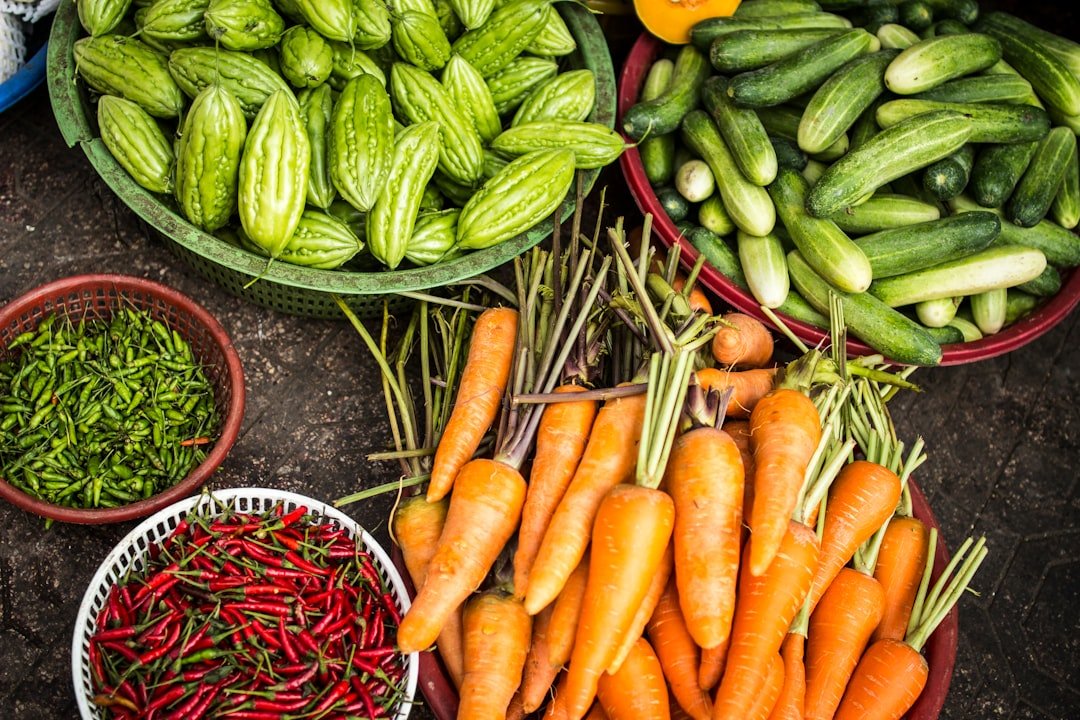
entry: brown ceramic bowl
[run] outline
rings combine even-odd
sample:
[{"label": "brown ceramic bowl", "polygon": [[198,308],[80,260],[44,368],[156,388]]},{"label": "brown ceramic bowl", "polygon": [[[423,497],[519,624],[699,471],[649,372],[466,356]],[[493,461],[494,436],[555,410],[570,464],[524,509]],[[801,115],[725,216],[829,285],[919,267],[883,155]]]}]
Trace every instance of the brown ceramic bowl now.
[{"label": "brown ceramic bowl", "polygon": [[47,316],[54,313],[82,318],[108,318],[120,302],[145,311],[175,330],[188,342],[196,358],[204,365],[207,376],[214,387],[214,400],[223,425],[204,460],[178,483],[148,498],[115,508],[83,509],[61,506],[38,499],[0,478],[0,496],[24,510],[58,521],[82,524],[100,524],[121,522],[149,515],[191,494],[204,483],[221,463],[237,438],[243,415],[245,396],[243,373],[239,358],[226,332],[213,316],[186,295],[153,281],[121,275],[81,275],[58,280],[36,288],[0,307],[0,361],[14,352],[7,349],[8,344],[21,333],[32,330]]}]

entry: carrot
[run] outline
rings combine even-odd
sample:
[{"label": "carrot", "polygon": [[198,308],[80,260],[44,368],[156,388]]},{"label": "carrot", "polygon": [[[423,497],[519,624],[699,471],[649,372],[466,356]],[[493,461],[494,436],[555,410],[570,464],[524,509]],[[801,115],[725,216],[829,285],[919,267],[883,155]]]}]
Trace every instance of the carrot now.
[{"label": "carrot", "polygon": [[706,391],[722,392],[730,388],[732,392],[726,410],[726,417],[731,418],[748,418],[759,400],[772,390],[776,372],[776,368],[760,368],[736,372],[717,368],[703,368],[696,371],[697,382]]},{"label": "carrot", "polygon": [[[591,400],[551,403],[543,410],[537,432],[526,500],[518,533],[517,548],[514,557],[514,592],[523,598],[527,586],[529,574],[550,519],[570,482],[581,458],[597,411],[597,403]],[[576,385],[564,385],[555,389],[556,393],[573,393],[585,391],[583,387]]]},{"label": "carrot", "polygon": [[644,598],[636,611],[629,628],[614,654],[607,670],[608,674],[617,672],[628,655],[637,639],[645,632],[648,623],[668,583],[673,571],[673,558],[672,547],[670,542],[665,551],[660,565],[650,579],[648,589]]},{"label": "carrot", "polygon": [[777,700],[768,716],[768,720],[803,720],[806,683],[804,655],[806,636],[804,631],[789,631],[782,644],[780,653],[783,660],[784,676]]},{"label": "carrot", "polygon": [[598,703],[594,703],[590,711],[586,717],[586,720],[609,720],[607,715],[602,706]]},{"label": "carrot", "polygon": [[[691,310],[702,312],[708,315],[713,315],[713,310],[712,305],[704,291],[701,289],[699,284],[695,283],[694,287],[690,291],[688,299]],[[676,292],[683,292],[687,278],[682,272],[678,272],[673,280],[672,287]]]},{"label": "carrot", "polygon": [[553,697],[546,707],[543,716],[544,720],[567,720],[568,716],[566,697],[566,675],[564,672],[557,683]]},{"label": "carrot", "polygon": [[748,421],[727,419],[721,427],[731,437],[739,451],[744,468],[744,477],[750,478],[754,472],[753,455],[750,446],[750,426]]},{"label": "carrot", "polygon": [[526,713],[523,707],[520,693],[515,693],[512,698],[506,712],[505,720],[524,720]]},{"label": "carrot", "polygon": [[880,621],[884,610],[884,592],[880,584],[871,576],[851,568],[843,568],[830,584],[810,617],[806,653],[806,689],[804,717],[808,720],[832,719],[851,676],[866,646],[871,634]]},{"label": "carrot", "polygon": [[551,519],[534,561],[525,595],[525,608],[534,615],[555,599],[569,576],[585,554],[597,510],[606,493],[614,486],[631,478],[636,464],[645,406],[645,395],[614,398],[605,402],[598,412],[583,455],[572,480]]},{"label": "carrot", "polygon": [[621,668],[616,673],[603,673],[598,681],[597,698],[609,720],[640,720],[645,717],[654,720],[670,720],[669,695],[660,661],[650,643],[643,637],[638,637]]},{"label": "carrot", "polygon": [[[422,587],[426,578],[429,563],[435,551],[444,526],[449,503],[447,499],[432,503],[418,495],[405,500],[397,507],[392,520],[392,531],[396,542],[400,547],[407,570],[417,590]],[[463,671],[463,643],[461,606],[459,606],[448,617],[435,643],[442,661],[456,688],[460,687]]]},{"label": "carrot", "polygon": [[580,614],[589,568],[589,562],[587,554],[571,574],[559,595],[552,605],[553,611],[548,631],[549,661],[555,668],[561,668],[569,661]]},{"label": "carrot", "polygon": [[730,312],[722,317],[726,324],[722,326],[713,338],[711,348],[714,359],[720,364],[728,367],[755,368],[764,367],[772,358],[774,347],[772,336],[762,322],[744,313]]},{"label": "carrot", "polygon": [[766,660],[768,664],[765,684],[754,700],[753,704],[744,716],[746,720],[767,720],[776,704],[783,687],[785,675],[785,662],[779,653]]},{"label": "carrot", "polygon": [[724,670],[728,651],[730,644],[730,634],[727,640],[714,648],[702,649],[698,677],[699,687],[706,691],[712,690],[720,680]]},{"label": "carrot", "polygon": [[675,441],[667,467],[665,482],[676,508],[674,535],[675,569],[679,598],[687,629],[700,647],[711,648],[721,644],[730,632],[738,576],[743,502],[743,467],[736,444],[726,432],[712,427],[701,427],[683,434]]},{"label": "carrot", "polygon": [[742,718],[766,685],[771,658],[778,654],[788,628],[807,595],[819,553],[816,535],[804,525],[789,521],[774,561],[768,565],[764,574],[754,574],[748,561],[753,546],[747,546],[740,571],[739,590],[726,666],[714,703],[713,719]]},{"label": "carrot", "polygon": [[479,315],[474,325],[469,351],[462,373],[453,409],[440,438],[434,459],[427,495],[428,501],[438,501],[450,491],[459,472],[475,453],[484,436],[495,420],[508,380],[516,344],[518,312],[510,308],[489,308]]},{"label": "carrot", "polygon": [[429,565],[426,579],[402,620],[397,633],[399,649],[406,653],[423,650],[434,642],[451,614],[479,585],[516,529],[526,491],[526,484],[520,473],[511,466],[493,460],[478,459],[468,462],[460,471],[447,513],[444,529]]},{"label": "carrot", "polygon": [[821,541],[821,553],[810,594],[811,611],[841,568],[851,560],[857,549],[871,537],[894,513],[901,496],[901,483],[899,477],[889,469],[876,463],[859,460],[844,466],[830,488]]},{"label": "carrot", "polygon": [[669,582],[647,625],[647,635],[659,659],[674,699],[693,720],[709,720],[711,716],[711,700],[698,683],[699,650],[688,630],[680,608],[678,589],[674,582]]},{"label": "carrot", "polygon": [[923,566],[925,565],[928,548],[928,533],[926,525],[915,517],[896,516],[891,520],[884,534],[873,574],[884,590],[885,602],[883,617],[871,637],[872,642],[883,638],[903,639],[911,613]]},{"label": "carrot", "polygon": [[751,437],[755,468],[753,482],[754,499],[749,519],[750,535],[749,568],[753,575],[763,575],[775,556],[788,529],[789,520],[796,506],[807,468],[821,437],[821,423],[817,408],[807,396],[797,390],[782,387],[766,395],[755,407],[750,419]]},{"label": "carrot", "polygon": [[567,676],[566,699],[570,720],[581,720],[596,695],[598,679],[610,664],[619,644],[629,629],[638,608],[647,593],[652,576],[660,566],[672,533],[674,521],[674,506],[669,496],[661,491],[640,485],[618,484],[603,497],[593,527],[588,580]]},{"label": "carrot", "polygon": [[[503,718],[520,683],[528,649],[533,618],[525,612],[520,600],[500,590],[492,590],[473,596],[466,604],[464,612],[465,654],[465,672],[459,694],[458,719]],[[497,634],[499,642],[490,641]]]},{"label": "carrot", "polygon": [[549,657],[549,645],[547,635],[554,605],[550,605],[536,615],[534,620],[528,654],[526,658],[519,694],[519,698],[524,712],[531,713],[542,705],[559,671],[559,667],[551,664]]}]

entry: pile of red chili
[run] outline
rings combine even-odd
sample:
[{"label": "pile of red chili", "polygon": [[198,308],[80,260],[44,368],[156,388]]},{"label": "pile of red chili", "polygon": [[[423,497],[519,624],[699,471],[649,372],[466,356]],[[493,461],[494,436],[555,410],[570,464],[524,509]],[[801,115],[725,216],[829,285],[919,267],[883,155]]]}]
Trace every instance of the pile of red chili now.
[{"label": "pile of red chili", "polygon": [[404,700],[406,658],[395,649],[395,633],[401,615],[371,556],[342,528],[299,507],[286,513],[280,503],[267,512],[209,514],[205,502],[183,518],[167,539],[152,548],[146,564],[111,588],[89,643],[89,661],[97,705],[106,708],[111,718],[163,720],[211,717],[235,720],[370,718],[391,717]]}]

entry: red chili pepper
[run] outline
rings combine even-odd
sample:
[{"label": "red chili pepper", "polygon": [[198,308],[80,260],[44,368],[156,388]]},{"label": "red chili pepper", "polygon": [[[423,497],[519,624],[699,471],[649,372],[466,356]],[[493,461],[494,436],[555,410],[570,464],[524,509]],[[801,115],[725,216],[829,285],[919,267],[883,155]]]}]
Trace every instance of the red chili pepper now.
[{"label": "red chili pepper", "polygon": [[281,714],[276,711],[244,710],[234,711],[222,716],[223,720],[226,718],[229,720],[281,720]]},{"label": "red chili pepper", "polygon": [[282,564],[282,558],[266,550],[251,540],[243,539],[241,541],[244,552],[250,557],[272,567],[276,566],[280,567]]},{"label": "red chili pepper", "polygon": [[280,579],[301,580],[308,579],[311,575],[298,570],[287,568],[270,566],[263,569],[262,571],[265,576],[269,578]]},{"label": "red chili pepper", "polygon": [[321,655],[321,649],[316,641],[309,631],[305,628],[301,628],[296,634],[295,636],[300,645],[301,645],[307,650],[317,655]]},{"label": "red chili pepper", "polygon": [[315,675],[319,668],[318,663],[313,663],[307,670],[302,673],[298,674],[283,682],[280,682],[270,687],[271,690],[291,690],[299,688],[312,679]]},{"label": "red chili pepper", "polygon": [[131,638],[138,634],[138,628],[132,624],[127,626],[119,627],[99,631],[94,633],[90,638],[91,644],[95,643],[106,642],[112,640],[123,640]]},{"label": "red chili pepper", "polygon": [[294,550],[288,550],[284,556],[285,562],[290,564],[299,569],[308,573],[321,576],[327,574],[327,568],[317,565],[307,560]]},{"label": "red chili pepper", "polygon": [[[354,675],[351,679],[351,684],[353,688],[359,695],[359,700],[362,704],[363,709],[366,713],[368,718],[372,718],[376,717],[375,703],[369,690],[360,677]],[[358,710],[360,708],[346,708],[346,712]]]},{"label": "red chili pepper", "polygon": [[318,704],[313,708],[312,712],[317,714],[326,712],[340,702],[351,689],[350,683],[345,680],[340,680],[331,687],[331,688]]},{"label": "red chili pepper", "polygon": [[278,616],[278,631],[281,644],[281,648],[288,660],[292,663],[297,663],[299,660],[299,654],[294,644],[285,624],[285,620],[283,616]]},{"label": "red chili pepper", "polygon": [[291,606],[282,602],[278,602],[245,600],[227,603],[223,608],[230,608],[241,611],[247,611],[285,617],[291,614]]},{"label": "red chili pepper", "polygon": [[220,575],[208,581],[207,585],[209,592],[216,593],[230,589],[241,588],[249,582],[249,579],[238,575],[229,575],[225,576]]},{"label": "red chili pepper", "polygon": [[282,647],[282,643],[258,618],[251,620],[251,628],[263,641],[266,646],[271,650],[276,650]]},{"label": "red chili pepper", "polygon": [[282,516],[280,520],[282,527],[289,527],[293,525],[309,513],[307,506],[300,505],[288,513]]},{"label": "red chili pepper", "polygon": [[173,649],[179,639],[181,628],[179,623],[170,626],[167,634],[161,644],[146,651],[138,657],[137,663],[141,665],[147,665],[161,658]]},{"label": "red chili pepper", "polygon": [[100,644],[102,648],[116,652],[130,662],[137,662],[139,654],[120,641],[108,641]]},{"label": "red chili pepper", "polygon": [[178,684],[170,687],[159,694],[151,696],[150,700],[146,707],[145,711],[148,716],[160,709],[165,709],[182,698],[192,689],[188,686]]},{"label": "red chili pepper", "polygon": [[153,575],[146,579],[136,592],[135,597],[136,602],[170,581],[175,581],[175,576],[172,574],[180,569],[178,563],[174,561]]},{"label": "red chili pepper", "polygon": [[311,702],[311,697],[302,697],[295,699],[284,700],[279,697],[274,699],[258,698],[252,701],[252,709],[265,711],[272,710],[276,710],[283,714],[287,712],[294,711],[302,709]]}]

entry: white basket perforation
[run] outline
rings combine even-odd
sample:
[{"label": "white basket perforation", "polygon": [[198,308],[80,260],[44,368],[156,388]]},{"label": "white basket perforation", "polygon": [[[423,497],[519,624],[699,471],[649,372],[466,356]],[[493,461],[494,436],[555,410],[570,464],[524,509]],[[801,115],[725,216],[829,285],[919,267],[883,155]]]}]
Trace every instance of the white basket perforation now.
[{"label": "white basket perforation", "polygon": [[[197,506],[227,506],[236,512],[255,513],[266,511],[281,503],[286,513],[302,505],[312,514],[347,531],[353,539],[358,539],[368,552],[403,615],[411,605],[403,581],[387,553],[376,540],[351,518],[332,506],[296,493],[265,488],[239,488],[206,493],[180,501],[147,518],[124,537],[109,553],[99,567],[87,588],[76,619],[72,648],[72,672],[77,703],[82,720],[105,720],[105,715],[92,703],[93,689],[89,664],[89,640],[94,631],[98,615],[105,605],[110,589],[130,572],[139,570],[146,562],[150,549],[165,540],[187,513]],[[418,681],[419,660],[417,652],[407,657],[405,693],[393,720],[406,720],[410,712]]]}]

